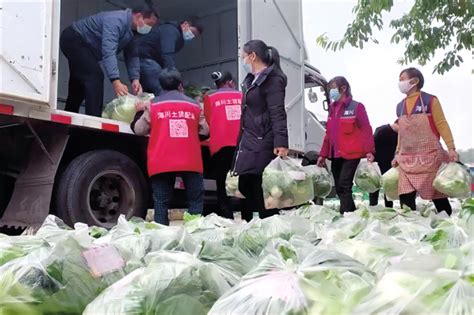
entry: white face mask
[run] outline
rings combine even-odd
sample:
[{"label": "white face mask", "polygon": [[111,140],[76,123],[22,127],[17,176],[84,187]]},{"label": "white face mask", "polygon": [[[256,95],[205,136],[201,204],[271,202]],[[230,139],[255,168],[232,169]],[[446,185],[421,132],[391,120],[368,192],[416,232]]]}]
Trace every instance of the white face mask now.
[{"label": "white face mask", "polygon": [[194,33],[190,30],[187,30],[183,32],[183,37],[185,41],[190,41],[194,39],[195,37]]},{"label": "white face mask", "polygon": [[148,25],[145,22],[143,26],[139,26],[137,27],[137,31],[138,33],[143,35],[147,34],[151,31],[152,27]]},{"label": "white face mask", "polygon": [[404,94],[406,94],[417,84],[411,84],[410,81],[412,79],[408,79],[408,80],[401,81],[400,80],[398,84],[400,92]]}]

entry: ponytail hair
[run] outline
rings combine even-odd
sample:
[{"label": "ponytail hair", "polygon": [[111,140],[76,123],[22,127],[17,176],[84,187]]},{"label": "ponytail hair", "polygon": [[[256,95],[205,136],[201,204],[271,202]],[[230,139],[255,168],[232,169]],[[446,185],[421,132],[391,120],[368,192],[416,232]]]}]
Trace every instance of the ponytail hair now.
[{"label": "ponytail hair", "polygon": [[280,61],[280,55],[278,51],[275,47],[269,46],[261,40],[251,40],[245,44],[243,49],[246,54],[255,53],[260,60],[268,66],[274,65],[273,66],[278,69],[282,71]]},{"label": "ponytail hair", "polygon": [[233,81],[233,78],[231,73],[227,71],[222,72],[218,71],[211,73],[211,77],[214,81],[217,88],[220,88],[226,84],[231,81]]}]

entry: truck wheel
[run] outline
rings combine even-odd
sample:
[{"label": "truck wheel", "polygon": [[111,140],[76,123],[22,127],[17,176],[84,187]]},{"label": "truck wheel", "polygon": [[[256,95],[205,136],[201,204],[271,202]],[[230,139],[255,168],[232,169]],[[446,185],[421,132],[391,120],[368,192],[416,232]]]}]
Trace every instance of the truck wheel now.
[{"label": "truck wheel", "polygon": [[127,156],[119,152],[108,150],[96,150],[81,155],[75,159],[68,165],[59,182],[56,195],[56,211],[67,223],[84,222],[90,225],[95,225],[110,228],[116,224],[119,215],[123,214],[128,218],[135,216],[145,217],[146,212],[148,195],[148,185],[140,168]]}]

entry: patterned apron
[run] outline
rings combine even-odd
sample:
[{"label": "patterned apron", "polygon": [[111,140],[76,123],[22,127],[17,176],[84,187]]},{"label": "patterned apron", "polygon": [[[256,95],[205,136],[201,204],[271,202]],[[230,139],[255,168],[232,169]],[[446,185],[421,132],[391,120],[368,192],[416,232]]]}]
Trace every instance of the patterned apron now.
[{"label": "patterned apron", "polygon": [[449,157],[446,151],[443,149],[439,139],[433,132],[431,128],[425,106],[422,99],[421,100],[423,110],[423,114],[408,114],[407,106],[405,100],[405,114],[399,118],[400,150],[398,157],[399,169],[399,194],[401,195],[417,191],[421,198],[427,200],[445,198],[446,196],[436,191],[432,186],[433,181],[440,166],[444,162],[449,162]]}]

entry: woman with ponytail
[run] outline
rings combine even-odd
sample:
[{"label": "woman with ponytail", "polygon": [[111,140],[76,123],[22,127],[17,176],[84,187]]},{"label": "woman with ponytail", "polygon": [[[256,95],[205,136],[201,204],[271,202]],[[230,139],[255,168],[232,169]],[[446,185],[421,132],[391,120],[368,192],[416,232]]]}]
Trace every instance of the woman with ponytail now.
[{"label": "woman with ponytail", "polygon": [[209,147],[212,158],[217,187],[218,207],[217,215],[230,219],[234,218],[230,203],[226,193],[225,183],[227,175],[231,168],[240,129],[242,93],[235,89],[235,84],[231,73],[227,71],[224,72],[216,71],[211,76],[215,83],[217,90],[213,93],[204,96],[204,111],[210,130]]},{"label": "woman with ponytail", "polygon": [[285,108],[285,91],[287,83],[287,76],[281,71],[279,51],[260,40],[251,40],[244,45],[242,54],[244,68],[248,74],[242,85],[242,90],[244,94],[242,108],[241,127],[237,149],[234,160],[233,167],[234,174],[239,176],[239,190],[246,198],[247,205],[242,213],[242,218],[247,221],[251,220],[254,212],[258,212],[261,219],[279,213],[278,209],[266,210],[264,204],[262,185],[262,175],[265,168],[276,156],[286,157],[288,153],[288,142],[287,119]]}]

